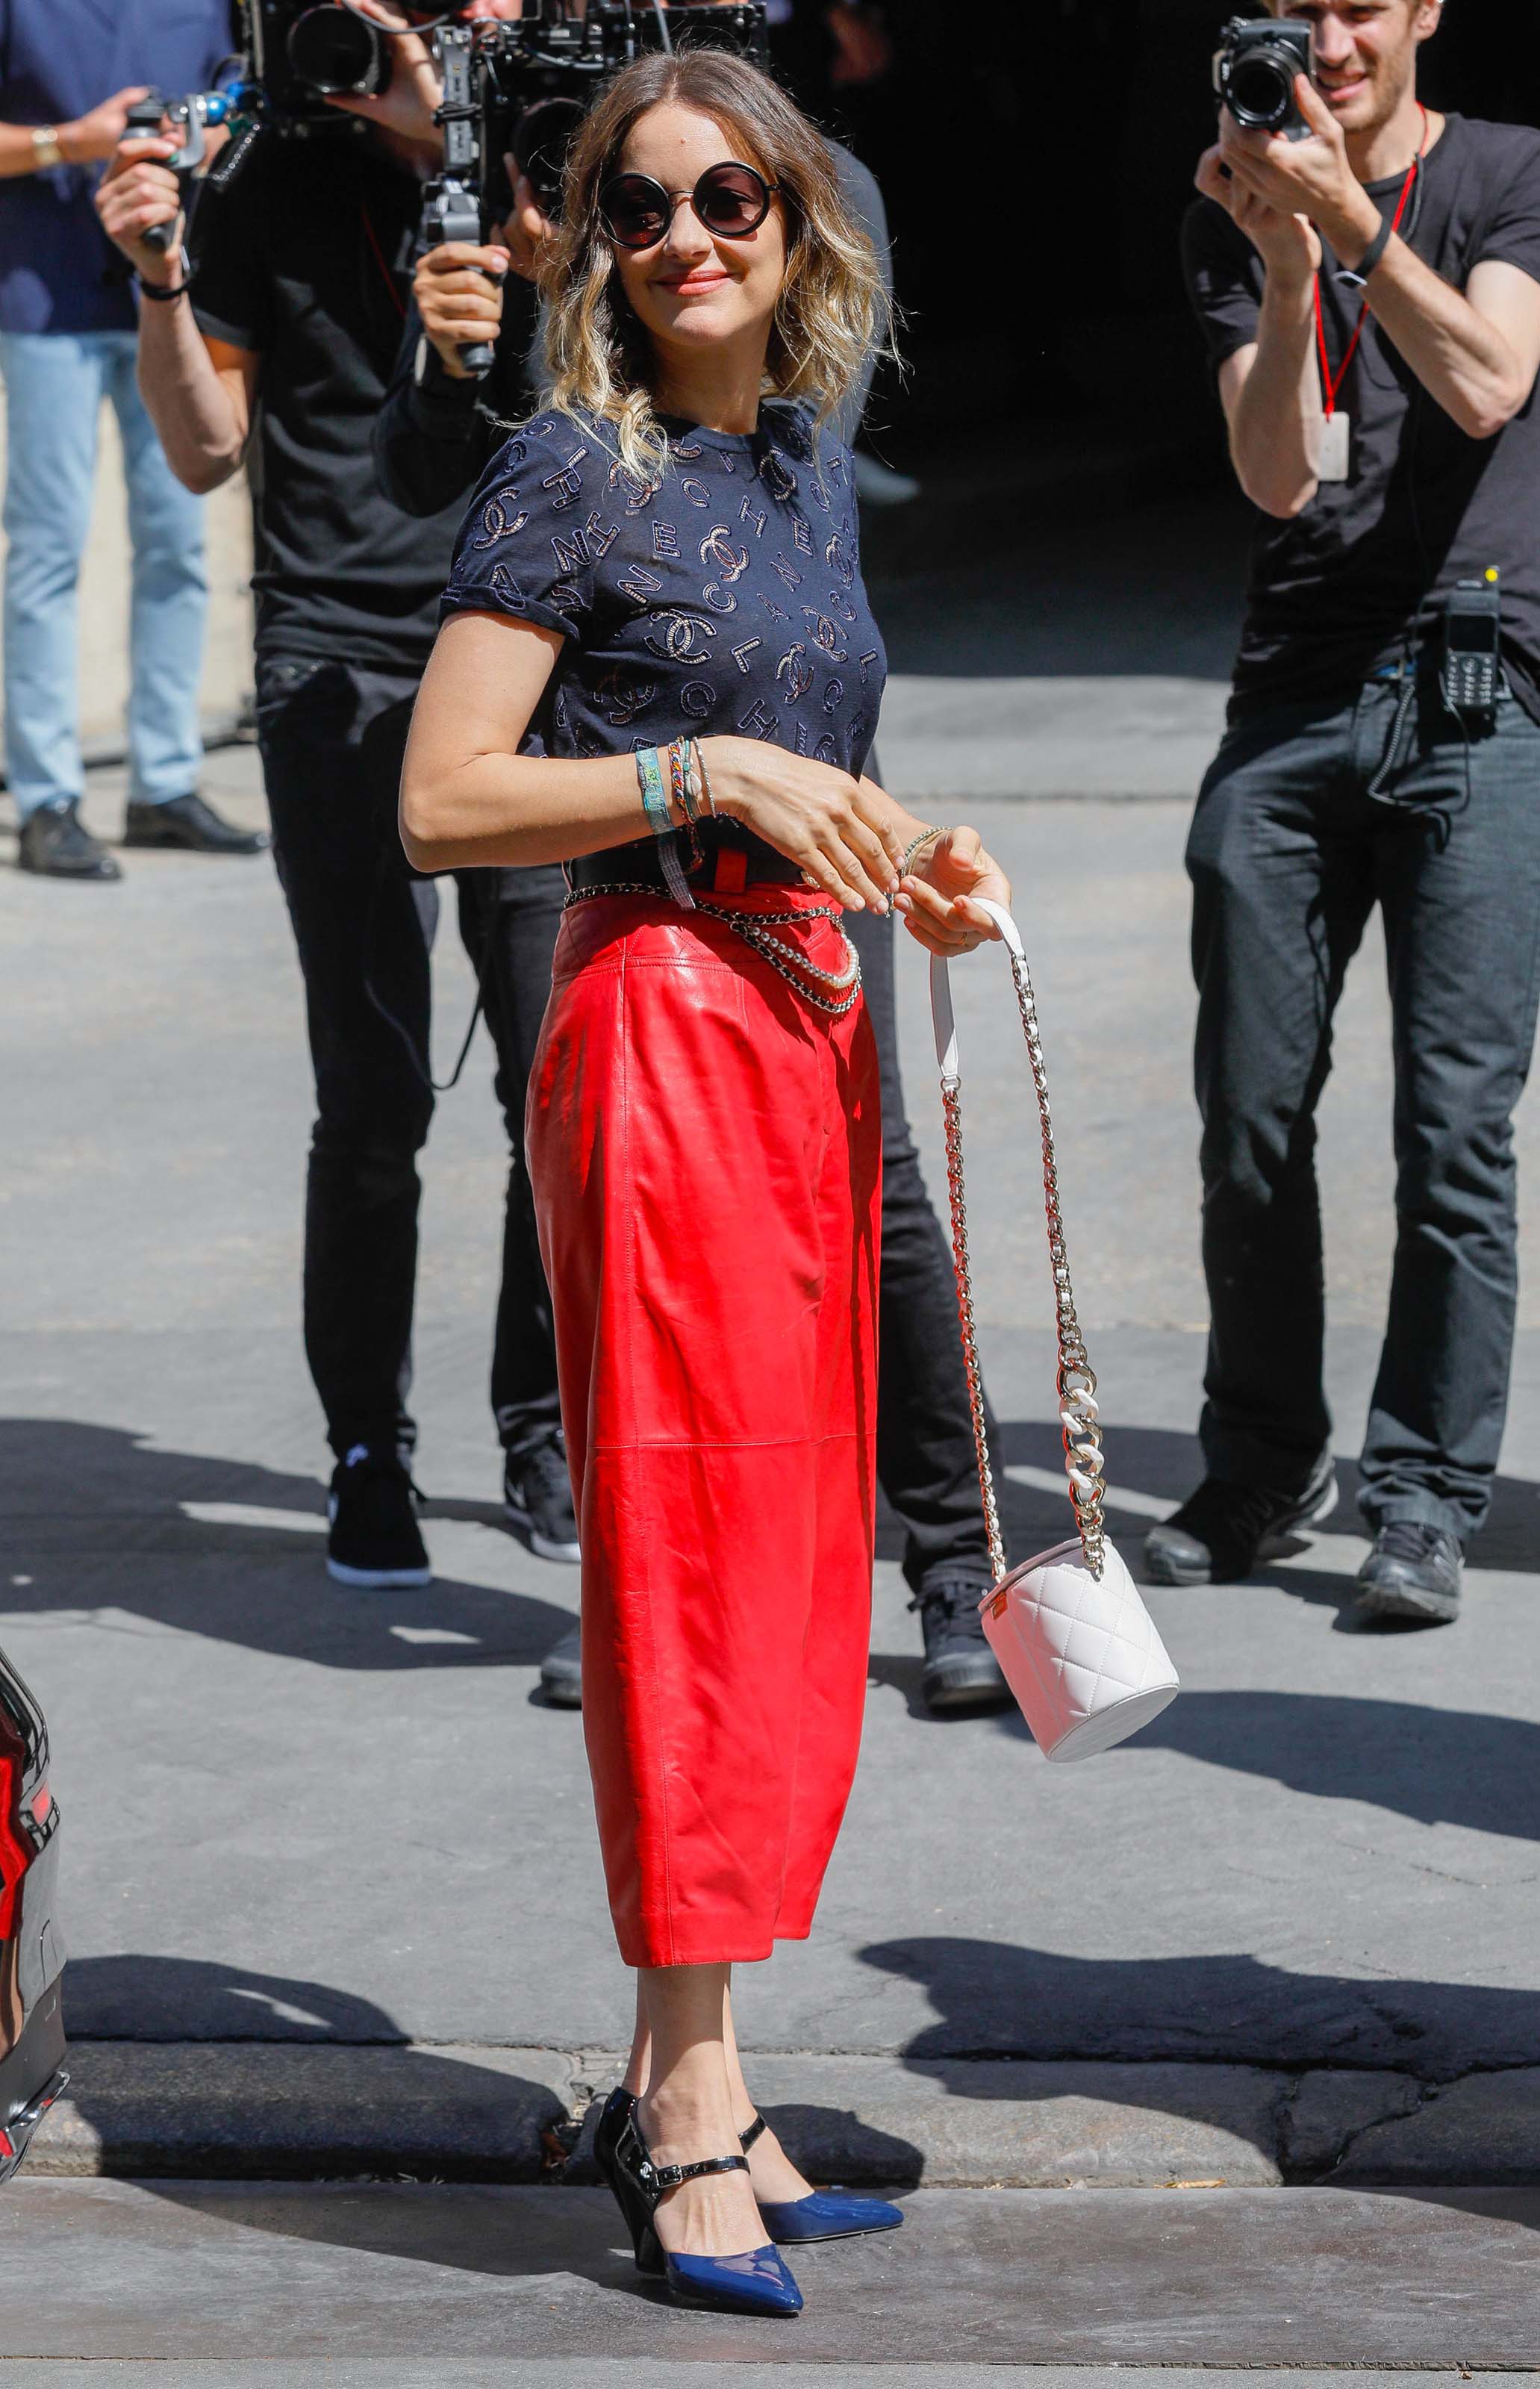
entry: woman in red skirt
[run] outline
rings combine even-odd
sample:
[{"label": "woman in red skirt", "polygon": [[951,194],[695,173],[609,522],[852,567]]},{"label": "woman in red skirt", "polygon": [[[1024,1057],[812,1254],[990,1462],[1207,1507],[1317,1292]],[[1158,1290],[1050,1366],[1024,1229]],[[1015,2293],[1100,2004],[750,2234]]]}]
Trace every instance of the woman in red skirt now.
[{"label": "woman in red skirt", "polygon": [[766,75],[720,51],[640,60],[616,77],[576,139],[563,217],[543,266],[551,405],[507,441],[471,503],[405,761],[401,824],[411,860],[428,869],[567,862],[572,888],[528,1112],[528,1151],[556,1324],[563,1409],[582,1539],[583,1714],[613,1917],[623,1960],[638,1970],[636,2047],[601,2125],[598,2155],[633,2230],[639,2262],[690,2303],[791,2313],[802,2301],[774,2243],[892,2227],[898,2211],[875,2201],[814,2195],[754,2113],[732,2035],[729,1970],[808,1932],[856,1767],[866,1676],[872,1545],[880,1150],[876,1057],[842,913],[896,906],[925,946],[952,956],[995,933],[976,897],[1010,898],[974,832],[918,822],[864,777],[885,670],[859,575],[850,458],[824,426],[885,326],[874,256],[844,209],[827,145]]}]

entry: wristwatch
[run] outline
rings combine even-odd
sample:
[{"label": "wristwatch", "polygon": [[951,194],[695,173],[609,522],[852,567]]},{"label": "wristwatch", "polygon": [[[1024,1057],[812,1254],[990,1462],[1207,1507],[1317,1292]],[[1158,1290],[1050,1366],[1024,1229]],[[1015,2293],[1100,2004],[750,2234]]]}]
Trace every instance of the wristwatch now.
[{"label": "wristwatch", "polygon": [[58,129],[55,126],[48,125],[32,128],[32,171],[42,171],[65,165],[66,161],[59,143]]}]

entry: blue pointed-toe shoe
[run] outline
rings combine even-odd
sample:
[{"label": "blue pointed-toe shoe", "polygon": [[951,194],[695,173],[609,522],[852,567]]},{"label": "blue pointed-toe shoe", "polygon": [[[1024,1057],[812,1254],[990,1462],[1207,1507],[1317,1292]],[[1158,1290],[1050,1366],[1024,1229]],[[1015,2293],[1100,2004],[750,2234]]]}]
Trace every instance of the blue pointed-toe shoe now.
[{"label": "blue pointed-toe shoe", "polygon": [[[813,2192],[795,2202],[777,2203],[759,2202],[761,2215],[773,2243],[786,2244],[865,2235],[897,2229],[905,2220],[901,2209],[885,2201],[854,2195],[835,2187],[822,2192]],[[766,2128],[763,2115],[757,2115],[740,2139],[745,2156]]]},{"label": "blue pointed-toe shoe", "polygon": [[661,2247],[653,2218],[664,2194],[686,2181],[709,2175],[748,2169],[747,2157],[741,2153],[680,2165],[656,2165],[651,2158],[637,2125],[634,2101],[617,2090],[606,2104],[595,2140],[595,2158],[615,2193],[631,2235],[638,2270],[664,2280],[674,2302],[686,2306],[763,2317],[795,2315],[804,2304],[796,2282],[775,2247],[768,2244],[727,2256],[676,2255]]}]

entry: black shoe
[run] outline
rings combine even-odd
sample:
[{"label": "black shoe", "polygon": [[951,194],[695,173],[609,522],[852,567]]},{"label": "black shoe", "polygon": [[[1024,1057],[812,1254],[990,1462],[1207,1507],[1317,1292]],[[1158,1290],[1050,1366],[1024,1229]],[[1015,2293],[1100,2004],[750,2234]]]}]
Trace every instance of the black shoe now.
[{"label": "black shoe", "polygon": [[510,1524],[535,1554],[548,1560],[577,1563],[581,1557],[565,1443],[559,1429],[528,1451],[507,1455],[504,1473],[504,1513]]},{"label": "black shoe", "polygon": [[82,824],[76,801],[39,806],[27,816],[19,830],[18,867],[26,872],[76,880],[118,881],[122,877],[120,866]]},{"label": "black shoe", "polygon": [[375,1455],[364,1445],[355,1446],[334,1471],[328,1506],[330,1523],[326,1568],[332,1579],[350,1586],[369,1589],[425,1587],[432,1583],[432,1570],[416,1518],[411,1477],[395,1454]]},{"label": "black shoe", "polygon": [[265,832],[243,832],[223,819],[201,796],[195,792],[158,803],[131,798],[127,807],[123,844],[125,848],[159,848],[223,855],[248,855],[264,851],[271,842]]},{"label": "black shoe", "polygon": [[927,1706],[933,1711],[985,1710],[1009,1704],[1012,1694],[985,1635],[978,1603],[989,1588],[986,1581],[945,1579],[925,1584],[909,1605],[921,1614],[925,1656],[921,1686]]},{"label": "black shoe", "polygon": [[1248,1577],[1258,1561],[1275,1556],[1296,1530],[1325,1519],[1337,1506],[1338,1489],[1331,1455],[1329,1450],[1320,1456],[1303,1492],[1289,1492],[1208,1477],[1173,1516],[1150,1531],[1143,1543],[1146,1576],[1153,1583],[1180,1586],[1239,1581]]},{"label": "black shoe", "polygon": [[1384,1620],[1431,1624],[1453,1622],[1460,1607],[1463,1557],[1460,1544],[1451,1532],[1419,1522],[1400,1518],[1378,1529],[1373,1546],[1358,1572],[1359,1590],[1354,1615],[1367,1623]]},{"label": "black shoe", "polygon": [[579,1709],[582,1705],[580,1629],[575,1626],[545,1656],[541,1667],[541,1688],[547,1704],[560,1708]]}]

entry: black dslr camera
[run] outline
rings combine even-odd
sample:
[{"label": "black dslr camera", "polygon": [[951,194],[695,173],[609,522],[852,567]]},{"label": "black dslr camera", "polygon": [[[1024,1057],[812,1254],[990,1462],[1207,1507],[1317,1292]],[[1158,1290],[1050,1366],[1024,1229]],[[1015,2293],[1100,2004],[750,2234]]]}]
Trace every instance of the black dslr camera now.
[{"label": "black dslr camera", "polygon": [[664,8],[648,0],[591,0],[579,15],[568,0],[528,0],[519,19],[483,24],[475,29],[474,74],[477,89],[477,184],[484,223],[490,228],[505,219],[514,199],[503,160],[512,152],[546,215],[559,214],[566,160],[573,135],[606,79],[644,51],[718,45],[768,66],[766,11],[761,0],[732,0],[732,5],[711,5],[711,0],[677,0]]},{"label": "black dslr camera", "polygon": [[1239,125],[1298,139],[1307,137],[1309,129],[1298,108],[1294,87],[1298,75],[1312,75],[1314,61],[1312,28],[1308,22],[1290,19],[1250,19],[1237,16],[1227,23],[1214,62],[1214,86]]}]

